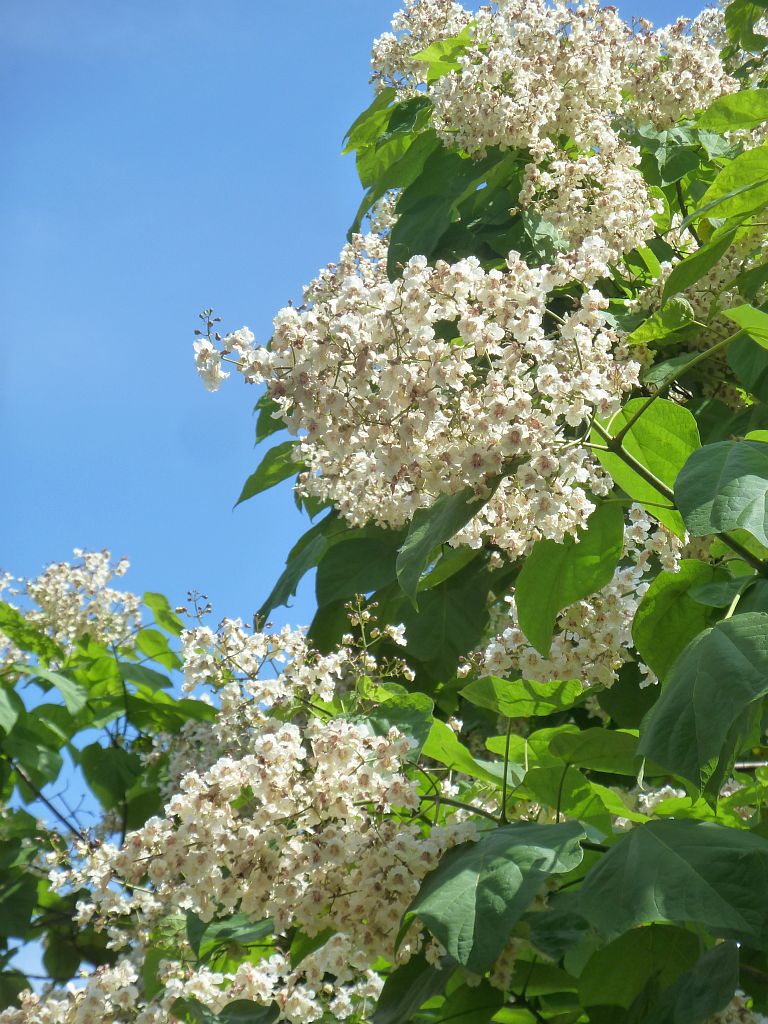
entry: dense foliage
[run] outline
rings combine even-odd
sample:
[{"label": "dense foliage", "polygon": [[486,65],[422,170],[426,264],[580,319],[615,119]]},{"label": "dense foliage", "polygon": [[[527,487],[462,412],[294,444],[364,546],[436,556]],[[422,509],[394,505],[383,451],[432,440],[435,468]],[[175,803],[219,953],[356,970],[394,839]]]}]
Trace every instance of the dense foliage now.
[{"label": "dense foliage", "polygon": [[[365,193],[342,255],[307,287],[302,304],[280,310],[265,346],[245,328],[222,336],[212,310],[203,311],[194,357],[211,391],[234,371],[258,386],[256,443],[286,430],[245,483],[240,503],[289,477],[312,524],[288,555],[284,572],[249,623],[227,618],[214,627],[204,597],[174,610],[159,594],[132,595],[113,586],[128,564],[83,551],[32,580],[2,579],[0,721],[0,1024],[267,1024],[271,1022],[701,1024],[768,1021],[768,746],[765,741],[768,658],[768,86],[765,0],[740,0],[658,31],[590,1],[503,0],[472,13],[449,0],[409,0],[373,50],[374,100],[347,133]],[[268,616],[314,571],[318,609],[308,630],[272,629]],[[26,979],[13,956],[39,939],[44,977]]]}]

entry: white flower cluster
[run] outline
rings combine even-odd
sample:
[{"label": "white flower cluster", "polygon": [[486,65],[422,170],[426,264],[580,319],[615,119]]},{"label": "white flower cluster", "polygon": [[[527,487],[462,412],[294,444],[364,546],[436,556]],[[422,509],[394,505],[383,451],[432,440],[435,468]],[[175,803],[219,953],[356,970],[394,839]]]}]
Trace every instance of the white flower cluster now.
[{"label": "white flower cluster", "polygon": [[275,318],[275,333],[268,347],[255,347],[244,331],[223,338],[222,350],[249,382],[265,382],[289,430],[301,438],[295,454],[307,466],[298,484],[299,493],[330,501],[352,525],[370,522],[397,528],[438,497],[470,487],[481,495],[498,474],[504,477],[490,503],[457,539],[477,546],[487,539],[515,558],[541,536],[559,540],[584,525],[594,506],[587,493],[605,494],[611,483],[580,442],[594,414],[606,417],[619,408],[623,397],[637,385],[640,366],[602,316],[607,303],[598,291],[586,289],[562,316],[548,313],[550,290],[572,281],[564,262],[536,269],[511,252],[506,271],[484,271],[475,258],[429,267],[424,257],[411,258],[400,279],[390,283],[385,272],[386,245],[380,238],[356,235],[339,259],[306,288],[304,307],[285,307]]},{"label": "white flower cluster", "polygon": [[454,0],[406,0],[405,6],[393,16],[390,31],[383,34],[374,41],[371,63],[373,71],[373,81],[382,86],[395,84],[401,90],[415,90],[421,81],[425,65],[412,59],[413,55],[425,49],[433,42],[458,36],[471,22],[473,15]]},{"label": "white flower cluster", "polygon": [[434,41],[451,39],[468,27],[472,40],[458,60],[461,68],[432,82],[426,90],[436,108],[435,125],[447,141],[471,152],[482,152],[490,146],[538,150],[542,141],[566,134],[587,150],[613,140],[606,132],[612,122],[639,118],[665,128],[685,115],[706,107],[718,96],[735,90],[738,84],[726,73],[719,55],[725,41],[722,11],[707,9],[692,21],[685,18],[657,31],[644,18],[631,25],[621,18],[616,8],[590,0],[568,3],[561,0],[499,0],[474,14],[447,0],[412,0],[393,19],[392,30],[374,42],[372,61],[375,80],[409,90],[426,82],[424,64],[408,59]]},{"label": "white flower cluster", "polygon": [[526,165],[519,201],[522,207],[534,209],[556,228],[563,240],[576,254],[598,251],[606,267],[653,236],[656,227],[652,216],[663,208],[663,204],[653,199],[635,165],[639,162],[639,151],[632,147],[617,144],[612,151],[603,150],[575,155],[560,153],[540,163],[532,162]]},{"label": "white flower cluster", "polygon": [[752,1009],[752,1000],[744,992],[738,991],[726,1008],[708,1019],[707,1024],[768,1024],[768,1017]]},{"label": "white flower cluster", "polygon": [[137,985],[139,974],[134,964],[127,957],[113,967],[103,966],[94,971],[86,985],[80,988],[70,983],[65,992],[50,992],[44,996],[28,991],[21,994],[19,1008],[8,1008],[0,1013],[0,1023],[5,1024],[101,1024],[106,1020],[119,1024],[137,1021],[135,1007],[139,992]]},{"label": "white flower cluster", "polygon": [[[109,551],[92,552],[74,549],[75,562],[52,563],[35,579],[14,578],[8,574],[0,574],[0,596],[6,593],[13,604],[21,598],[21,610],[28,622],[51,637],[60,646],[65,649],[86,635],[97,642],[121,645],[129,644],[141,623],[140,608],[141,598],[129,592],[115,589],[110,585],[113,579],[123,577],[131,565],[125,557],[113,564]],[[0,631],[0,667],[20,660],[21,654]]]},{"label": "white flower cluster", "polygon": [[[514,595],[507,597],[506,625],[484,650],[481,669],[486,673],[503,676],[511,672],[518,672],[526,679],[541,681],[580,679],[585,688],[594,685],[611,686],[622,665],[633,659],[631,626],[638,606],[660,564],[663,569],[675,571],[679,563],[682,545],[679,540],[662,526],[655,524],[639,506],[632,506],[625,529],[624,558],[609,584],[595,594],[568,607],[559,614],[549,656],[545,658],[529,644],[518,624]],[[646,678],[646,685],[656,680],[646,666],[641,666]]]},{"label": "white flower cluster", "polygon": [[[220,755],[209,767],[189,770],[179,779],[161,817],[151,818],[119,847],[107,841],[92,849],[80,843],[74,867],[61,869],[58,855],[50,855],[52,881],[59,887],[87,887],[90,901],[78,904],[78,922],[106,930],[111,947],[125,951],[117,969],[96,972],[80,990],[40,1003],[29,997],[25,1010],[0,1013],[0,1024],[91,1024],[90,1009],[100,998],[104,1010],[130,1003],[137,1024],[165,1024],[176,997],[198,998],[214,1012],[236,998],[278,1003],[283,1020],[303,1024],[329,1014],[343,1020],[376,999],[381,982],[371,967],[381,957],[395,961],[395,939],[403,913],[418,890],[421,879],[453,845],[476,838],[475,826],[463,810],[426,830],[417,813],[421,803],[418,787],[403,771],[412,742],[395,728],[376,736],[367,723],[333,715],[324,705],[341,697],[363,680],[380,678],[379,665],[365,645],[324,656],[313,654],[302,633],[286,630],[274,635],[248,631],[235,619],[223,622],[216,632],[201,625],[183,634],[188,688],[211,682],[220,702],[216,734]],[[149,999],[131,967],[156,925],[191,910],[204,921],[240,913],[257,922],[271,917],[277,941],[264,958],[223,972],[188,960],[169,960],[162,969],[164,988]],[[296,928],[311,939],[330,929],[334,935],[297,964],[291,961],[286,936]],[[407,960],[423,941],[416,923],[397,954],[398,963]]]},{"label": "white flower cluster", "polygon": [[[691,23],[684,18],[657,32],[644,20],[633,27],[622,20],[614,6],[601,7],[597,0],[501,0],[495,5],[481,8],[471,22],[469,13],[432,2],[412,4],[397,16],[392,26],[400,35],[386,34],[373,45],[374,78],[412,92],[425,66],[407,59],[428,40],[446,39],[468,25],[472,40],[458,59],[460,68],[437,79],[425,89],[433,104],[433,124],[444,143],[482,157],[491,146],[530,153],[520,204],[531,207],[560,228],[575,247],[602,240],[610,263],[654,234],[653,213],[658,210],[638,170],[639,152],[622,139],[622,131],[640,119],[664,128],[738,86],[725,72],[719,54],[722,44],[722,14],[706,11]],[[561,139],[571,140],[563,150]]]}]

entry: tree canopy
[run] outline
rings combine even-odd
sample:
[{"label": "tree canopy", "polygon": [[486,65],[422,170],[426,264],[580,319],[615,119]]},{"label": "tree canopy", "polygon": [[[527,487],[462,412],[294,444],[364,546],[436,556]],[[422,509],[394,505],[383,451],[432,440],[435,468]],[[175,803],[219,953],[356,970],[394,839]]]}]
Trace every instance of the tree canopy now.
[{"label": "tree canopy", "polygon": [[[234,373],[255,387],[256,443],[267,448],[239,491],[244,523],[261,492],[288,478],[309,523],[269,593],[254,595],[254,618],[215,620],[201,595],[174,609],[160,593],[135,595],[117,586],[129,565],[86,550],[28,580],[0,579],[0,1024],[265,1024],[347,1020],[354,1024],[757,1024],[768,1019],[768,746],[765,735],[768,658],[768,33],[765,0],[741,0],[659,30],[589,0],[506,0],[472,11],[449,0],[409,0],[372,48],[374,99],[346,133],[364,192],[342,253],[275,320],[271,339],[224,329],[211,308],[203,311],[194,346],[197,369],[212,392]],[[274,629],[268,619],[314,573],[317,610],[309,627]],[[39,942],[43,974],[25,977],[15,956]],[[79,793],[98,811],[95,825],[78,814]]]}]

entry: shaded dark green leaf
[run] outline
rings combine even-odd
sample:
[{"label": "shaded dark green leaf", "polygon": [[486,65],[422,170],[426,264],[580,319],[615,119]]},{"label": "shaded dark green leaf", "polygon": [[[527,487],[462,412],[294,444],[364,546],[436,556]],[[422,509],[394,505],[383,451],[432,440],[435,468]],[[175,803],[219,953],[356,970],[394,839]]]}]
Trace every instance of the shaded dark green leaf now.
[{"label": "shaded dark green leaf", "polygon": [[623,551],[624,521],[622,506],[617,503],[605,503],[597,508],[589,518],[586,530],[579,532],[578,540],[568,536],[561,544],[546,539],[536,542],[517,579],[515,590],[516,605],[520,627],[531,644],[544,656],[548,654],[557,617],[560,611],[577,601],[597,591],[610,582]]}]

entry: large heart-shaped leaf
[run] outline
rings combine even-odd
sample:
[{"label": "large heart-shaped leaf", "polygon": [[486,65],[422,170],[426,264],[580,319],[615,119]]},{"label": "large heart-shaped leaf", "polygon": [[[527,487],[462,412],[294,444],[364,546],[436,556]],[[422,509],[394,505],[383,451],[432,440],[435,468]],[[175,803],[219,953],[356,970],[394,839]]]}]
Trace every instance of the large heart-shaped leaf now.
[{"label": "large heart-shaped leaf", "polygon": [[688,530],[695,537],[742,528],[748,531],[764,545],[768,545],[768,445],[758,441],[721,441],[694,451],[682,469],[675,484],[675,498]]},{"label": "large heart-shaped leaf", "polygon": [[768,943],[768,840],[744,830],[725,827],[714,823],[689,820],[653,821],[635,828],[621,838],[586,876],[579,895],[580,911],[605,938],[613,938],[638,925],[654,922],[691,923],[704,926],[717,936],[735,939],[765,948]]},{"label": "large heart-shaped leaf", "polygon": [[584,690],[579,680],[542,682],[521,679],[505,680],[491,675],[472,681],[460,691],[465,700],[476,706],[483,707],[510,718],[548,715],[572,707]]},{"label": "large heart-shaped leaf", "polygon": [[579,841],[585,834],[577,822],[549,825],[516,823],[495,829],[476,842],[462,844],[447,853],[437,868],[428,875],[404,916],[400,935],[404,934],[413,919],[418,917],[458,963],[477,973],[483,973],[501,953],[513,927],[551,874],[568,872],[579,864],[582,857]]},{"label": "large heart-shaped leaf", "polygon": [[739,724],[750,706],[768,693],[768,613],[750,612],[729,618],[702,632],[689,644],[674,665],[661,695],[643,722],[639,752],[664,768],[689,780],[701,790],[716,785],[725,773],[744,736]]}]

